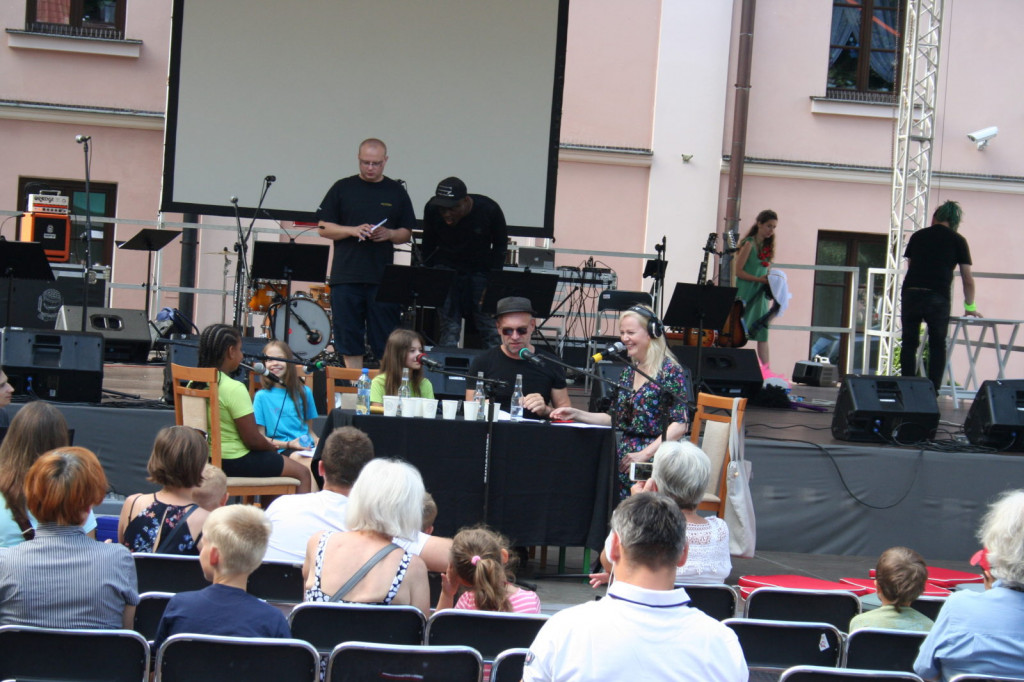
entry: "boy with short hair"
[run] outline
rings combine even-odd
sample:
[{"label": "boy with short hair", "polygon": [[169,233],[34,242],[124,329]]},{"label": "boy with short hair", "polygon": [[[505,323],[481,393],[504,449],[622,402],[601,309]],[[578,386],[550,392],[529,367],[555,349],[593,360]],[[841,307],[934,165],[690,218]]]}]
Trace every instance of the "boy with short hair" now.
[{"label": "boy with short hair", "polygon": [[425,492],[423,499],[423,519],[421,532],[429,535],[433,534],[434,525],[438,514],[438,507],[433,497],[429,492]]},{"label": "boy with short hair", "polygon": [[860,628],[869,627],[927,632],[932,628],[933,621],[910,606],[924,591],[928,577],[927,568],[922,556],[914,550],[904,547],[892,547],[883,552],[876,567],[876,592],[882,604],[879,608],[858,615],[851,619],[849,628],[850,632]]},{"label": "boy with short hair", "polygon": [[154,647],[158,648],[167,637],[181,633],[229,636],[290,638],[291,634],[287,621],[279,609],[247,593],[246,588],[248,576],[261,564],[271,531],[271,525],[261,510],[253,506],[231,505],[211,512],[204,526],[199,558],[205,576],[212,584],[202,590],[178,593],[169,602],[158,627]]},{"label": "boy with short hair", "polygon": [[219,468],[207,463],[203,470],[201,484],[192,489],[192,500],[206,511],[210,512],[225,505],[228,499],[227,488],[227,478],[223,471]]}]

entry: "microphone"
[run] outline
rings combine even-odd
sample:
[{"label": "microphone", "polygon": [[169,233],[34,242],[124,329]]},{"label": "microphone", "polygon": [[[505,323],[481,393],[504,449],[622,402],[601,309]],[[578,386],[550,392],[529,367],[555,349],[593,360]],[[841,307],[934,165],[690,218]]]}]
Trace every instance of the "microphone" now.
[{"label": "microphone", "polygon": [[519,359],[526,360],[539,366],[545,366],[543,361],[536,353],[525,347],[519,351]]},{"label": "microphone", "polygon": [[232,195],[229,199],[230,203],[235,204],[233,205],[237,206],[239,199],[237,196]]},{"label": "microphone", "polygon": [[261,362],[257,362],[250,365],[241,362],[239,366],[249,371],[260,375],[266,377],[275,383],[283,385],[283,381],[278,377],[270,372],[268,368]]},{"label": "microphone", "polygon": [[429,358],[425,353],[421,353],[415,357],[416,361],[429,368],[435,370],[442,369],[442,363]]},{"label": "microphone", "polygon": [[274,175],[267,175],[265,178],[265,182],[269,184],[270,183],[272,183],[276,181],[276,176]]},{"label": "microphone", "polygon": [[600,362],[605,359],[605,356],[621,357],[626,350],[626,348],[624,344],[620,342],[615,342],[602,351],[592,356],[593,362]]},{"label": "microphone", "polygon": [[304,371],[307,373],[311,373],[315,371],[323,371],[327,365],[322,361],[318,361],[314,362],[310,362],[304,365]]},{"label": "microphone", "polygon": [[315,345],[319,344],[322,339],[322,334],[317,330],[313,329],[307,332],[306,337],[308,343]]},{"label": "microphone", "polygon": [[84,135],[78,134],[80,135],[76,135],[75,139],[77,143],[81,144],[87,142],[91,140],[91,136]]}]

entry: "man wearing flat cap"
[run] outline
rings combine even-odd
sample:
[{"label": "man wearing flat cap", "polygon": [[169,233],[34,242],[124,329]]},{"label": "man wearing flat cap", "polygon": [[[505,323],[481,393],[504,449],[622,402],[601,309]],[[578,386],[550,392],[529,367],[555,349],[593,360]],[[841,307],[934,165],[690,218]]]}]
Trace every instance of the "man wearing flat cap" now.
[{"label": "man wearing flat cap", "polygon": [[[515,296],[499,299],[496,308],[496,327],[501,339],[501,345],[477,356],[470,365],[470,374],[475,375],[481,370],[487,378],[503,380],[507,385],[492,388],[489,392],[492,401],[499,402],[502,410],[509,411],[516,375],[521,374],[523,378],[523,397],[524,417],[530,419],[546,419],[554,408],[570,406],[564,370],[553,362],[545,362],[537,358],[555,357],[545,351],[537,351],[530,341],[535,328],[534,313],[530,299]],[[520,359],[520,351],[525,348],[537,356],[532,360]],[[466,400],[472,400],[474,386],[467,386]]]},{"label": "man wearing flat cap", "polygon": [[440,331],[437,346],[458,346],[463,318],[472,320],[486,348],[498,347],[500,340],[494,329],[494,319],[481,311],[480,306],[489,271],[501,269],[505,259],[507,236],[506,222],[500,206],[487,196],[468,193],[465,183],[457,177],[448,177],[437,185],[435,196],[428,201],[424,211],[422,250],[422,264],[426,266],[448,268],[456,271],[456,278],[445,302],[438,312]]}]

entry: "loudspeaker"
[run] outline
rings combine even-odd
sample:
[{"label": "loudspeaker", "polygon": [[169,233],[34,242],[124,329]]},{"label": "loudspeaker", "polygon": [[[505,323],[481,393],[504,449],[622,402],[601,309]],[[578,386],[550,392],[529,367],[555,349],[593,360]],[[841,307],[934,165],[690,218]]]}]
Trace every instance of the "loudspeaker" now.
[{"label": "loudspeaker", "polygon": [[689,369],[693,377],[699,376],[712,392],[722,396],[751,398],[759,392],[763,383],[763,379],[755,350],[749,349],[713,348],[703,348],[701,354],[701,371],[696,367],[698,347],[680,345],[669,345],[673,352],[683,365]]},{"label": "loudspeaker", "polygon": [[806,361],[802,361],[795,364],[792,377],[794,383],[799,383],[814,386],[834,386],[839,380],[838,368],[834,365]]},{"label": "loudspeaker", "polygon": [[839,440],[863,442],[896,442],[900,444],[911,444],[934,438],[939,420],[939,412],[934,387],[926,377],[848,375],[844,379],[839,391],[831,427],[833,437]]},{"label": "loudspeaker", "polygon": [[989,447],[1004,451],[1024,451],[1024,380],[985,380],[981,386],[974,400],[964,424],[964,431],[971,444]]},{"label": "loudspeaker", "polygon": [[[424,376],[431,381],[435,397],[439,399],[464,399],[467,387],[471,388],[475,387],[475,380],[457,376],[450,376],[425,368]],[[442,364],[443,369],[468,374],[470,366],[474,358],[484,352],[483,350],[448,347],[434,347],[428,353],[429,358]]]},{"label": "loudspeaker", "polygon": [[[592,380],[588,412],[606,412],[614,398],[615,388],[601,381]],[[592,366],[592,371],[604,378],[617,383],[624,368],[624,364],[607,361],[602,361]],[[686,394],[690,399],[694,400],[691,372],[687,366],[683,365],[684,383]]]},{"label": "loudspeaker", "polygon": [[[104,339],[104,359],[111,362],[126,362],[143,363],[147,362],[155,331],[150,325],[143,311],[139,310],[89,307],[86,331],[100,333]],[[58,316],[56,329],[73,331],[81,329],[81,307],[63,306]]]},{"label": "loudspeaker", "polygon": [[18,234],[19,241],[28,242],[36,242],[42,245],[44,249],[44,253],[49,261],[62,262],[68,261],[70,252],[70,220],[67,214],[30,213],[25,214],[21,220],[21,228]]},{"label": "loudspeaker", "polygon": [[102,395],[103,367],[103,338],[101,334],[64,331],[45,331],[4,328],[0,337],[0,363],[16,393],[33,395],[43,399],[67,402],[79,402],[100,403]]}]

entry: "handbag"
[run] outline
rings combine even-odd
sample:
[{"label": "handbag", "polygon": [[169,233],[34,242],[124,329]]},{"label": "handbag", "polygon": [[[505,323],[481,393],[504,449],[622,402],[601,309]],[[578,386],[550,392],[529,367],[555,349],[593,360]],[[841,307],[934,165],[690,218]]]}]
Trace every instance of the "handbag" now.
[{"label": "handbag", "polygon": [[734,556],[749,558],[754,557],[756,542],[756,518],[749,486],[751,475],[751,463],[745,459],[744,448],[744,438],[740,433],[737,419],[739,399],[734,399],[729,434],[729,447],[730,457],[727,468],[726,483],[726,498],[724,512],[724,519],[729,529],[730,545],[730,553]]}]

